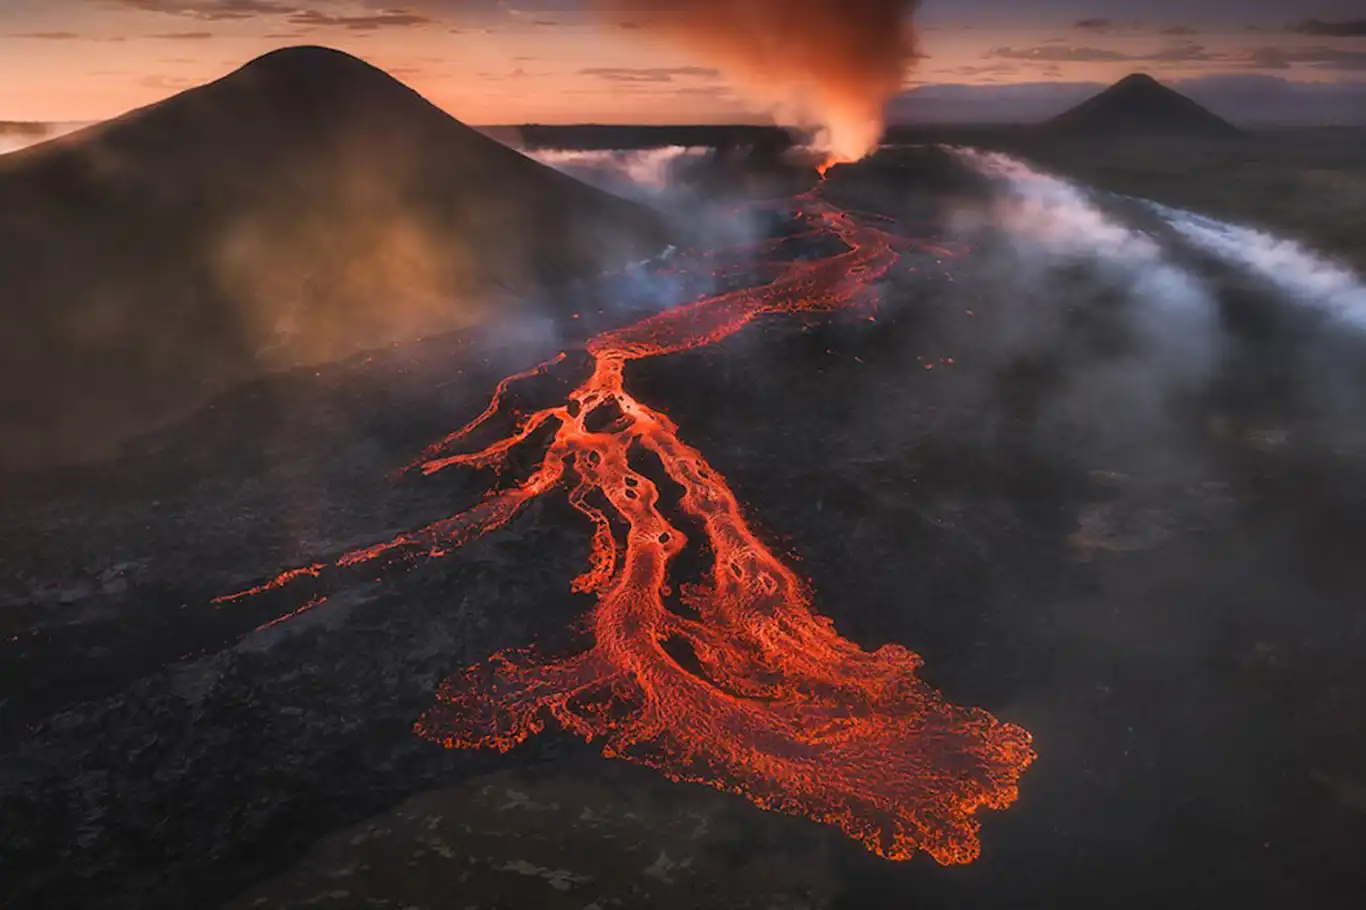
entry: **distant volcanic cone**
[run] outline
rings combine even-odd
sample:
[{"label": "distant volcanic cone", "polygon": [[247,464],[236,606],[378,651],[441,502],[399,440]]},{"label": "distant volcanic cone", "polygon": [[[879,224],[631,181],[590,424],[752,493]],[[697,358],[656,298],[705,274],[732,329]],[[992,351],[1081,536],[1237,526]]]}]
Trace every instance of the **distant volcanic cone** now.
[{"label": "distant volcanic cone", "polygon": [[882,135],[885,105],[900,89],[906,71],[916,58],[912,17],[920,0],[654,0],[594,0],[595,4],[620,23],[675,44],[721,66],[758,99],[823,130],[819,145],[836,161],[857,161],[875,148]]},{"label": "distant volcanic cone", "polygon": [[1044,124],[1045,131],[1054,135],[1082,138],[1143,138],[1237,139],[1245,135],[1242,131],[1190,99],[1148,75],[1139,73],[1130,75],[1093,97]]},{"label": "distant volcanic cone", "polygon": [[555,172],[465,126],[380,70],[339,51],[304,47],[272,52],[219,80],[101,125],[0,158],[0,465],[101,454],[118,439],[188,410],[218,391],[267,371],[336,359],[360,350],[451,329],[497,324],[520,316],[569,317],[528,301],[558,299],[549,290],[658,253],[670,240],[655,213]]}]

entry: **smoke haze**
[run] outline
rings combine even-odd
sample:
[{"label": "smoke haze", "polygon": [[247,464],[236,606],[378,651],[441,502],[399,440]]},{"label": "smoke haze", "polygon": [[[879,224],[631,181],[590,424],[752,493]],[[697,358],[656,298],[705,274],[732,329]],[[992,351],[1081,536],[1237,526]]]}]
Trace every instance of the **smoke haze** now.
[{"label": "smoke haze", "polygon": [[707,158],[713,154],[713,149],[701,147],[667,146],[647,149],[605,150],[550,149],[524,150],[525,154],[542,163],[596,186],[626,196],[657,196],[668,192],[676,182],[680,167],[688,162]]},{"label": "smoke haze", "polygon": [[0,155],[11,153],[70,133],[80,128],[84,124],[76,123],[14,123],[0,122]]},{"label": "smoke haze", "polygon": [[1366,328],[1366,285],[1351,271],[1326,259],[1294,241],[1277,237],[1262,231],[1151,202],[1144,202],[1189,243],[1228,264],[1243,268],[1296,302],[1316,308],[1358,329]]},{"label": "smoke haze", "polygon": [[1220,339],[1215,300],[1203,279],[1180,266],[1158,242],[1101,207],[1083,188],[1002,154],[954,149],[954,156],[989,181],[990,195],[979,205],[963,204],[949,215],[953,231],[976,246],[975,263],[963,275],[963,292],[995,301],[995,317],[971,343],[998,363],[1058,362],[1067,364],[1040,417],[1040,429],[1073,447],[1079,438],[1089,439],[1110,457],[1136,452],[1159,459],[1185,461],[1186,455],[1172,432],[1171,407],[1186,394],[1206,386],[1218,357]]},{"label": "smoke haze", "polygon": [[[519,149],[524,155],[589,185],[650,206],[663,216],[672,236],[687,247],[710,251],[748,248],[764,236],[753,209],[742,196],[696,185],[695,176],[718,161],[718,149],[707,147],[668,146],[648,149]],[[636,261],[614,276],[612,308],[633,312],[657,311],[718,290],[711,263],[679,268],[658,266],[673,265],[677,249],[670,247],[653,260]],[[618,254],[619,261],[629,260],[629,251]]]},{"label": "smoke haze", "polygon": [[646,5],[639,0],[594,0],[607,15],[644,33],[688,50],[726,70],[757,99],[773,106],[778,114],[821,129],[816,145],[837,161],[855,161],[874,150],[883,130],[885,105],[900,89],[905,72],[915,59],[915,36],[911,20],[920,0],[847,0],[838,4],[824,0],[664,0]]}]

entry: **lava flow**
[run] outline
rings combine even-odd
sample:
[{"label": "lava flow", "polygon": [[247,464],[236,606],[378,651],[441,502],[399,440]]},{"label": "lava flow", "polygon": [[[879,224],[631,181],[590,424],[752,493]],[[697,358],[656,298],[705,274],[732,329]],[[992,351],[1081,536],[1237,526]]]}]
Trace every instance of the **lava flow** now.
[{"label": "lava flow", "polygon": [[[541,433],[554,435],[529,477],[489,495],[468,511],[383,543],[342,555],[335,565],[357,565],[392,551],[417,549],[437,556],[512,518],[526,504],[560,486],[594,528],[590,565],[572,586],[598,598],[585,620],[587,650],[561,659],[546,659],[530,651],[502,652],[442,683],[434,706],[414,725],[419,734],[450,747],[510,750],[553,720],[572,733],[601,745],[604,754],[652,767],[674,780],[698,782],[742,795],[760,806],[834,824],[881,856],[902,861],[921,849],[942,864],[971,862],[979,854],[977,808],[1004,808],[1016,800],[1018,779],[1034,758],[1028,733],[979,709],[953,706],[916,675],[920,657],[896,644],[869,653],[837,634],[831,621],[813,611],[809,587],[749,528],[735,493],[699,452],[684,443],[670,417],[634,399],[623,383],[626,363],[712,344],[766,313],[831,311],[873,305],[873,283],[896,263],[904,238],[864,225],[811,192],[798,203],[848,250],[821,260],[790,263],[767,285],[712,296],[595,337],[585,345],[593,371],[561,404],[525,415],[511,435],[475,453],[451,451],[502,409],[507,381],[476,420],[430,448],[415,468],[427,474],[450,468],[500,468],[514,448]],[[671,562],[686,546],[685,534],[661,512],[657,483],[631,466],[633,451],[652,452],[667,477],[684,491],[678,506],[702,535],[713,562],[704,582],[679,591],[684,610],[669,608]],[[252,590],[269,590],[322,567],[310,566]],[[519,376],[553,368],[560,358]]]}]

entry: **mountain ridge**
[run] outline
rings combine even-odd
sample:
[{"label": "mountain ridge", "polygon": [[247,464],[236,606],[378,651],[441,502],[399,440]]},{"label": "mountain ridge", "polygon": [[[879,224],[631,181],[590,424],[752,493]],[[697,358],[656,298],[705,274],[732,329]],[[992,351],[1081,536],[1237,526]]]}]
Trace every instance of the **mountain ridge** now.
[{"label": "mountain ridge", "polygon": [[302,46],[272,52],[215,81],[101,123],[0,158],[0,277],[8,287],[0,318],[0,464],[61,459],[188,411],[215,392],[270,371],[338,359],[363,350],[443,331],[531,318],[568,319],[555,290],[655,254],[669,242],[669,231],[657,214],[543,166],[458,121],[385,72],[340,51]]}]

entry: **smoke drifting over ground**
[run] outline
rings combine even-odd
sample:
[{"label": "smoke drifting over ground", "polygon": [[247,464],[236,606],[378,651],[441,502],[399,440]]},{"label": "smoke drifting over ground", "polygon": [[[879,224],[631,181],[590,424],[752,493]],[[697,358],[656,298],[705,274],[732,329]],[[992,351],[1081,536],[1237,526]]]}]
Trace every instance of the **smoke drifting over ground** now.
[{"label": "smoke drifting over ground", "polygon": [[1191,212],[1148,202],[1148,206],[1191,244],[1233,266],[1243,268],[1275,288],[1295,302],[1312,306],[1358,329],[1366,329],[1366,285],[1350,270],[1334,263],[1294,241],[1277,237],[1259,230],[1214,219]]},{"label": "smoke drifting over ground", "polygon": [[838,161],[856,161],[874,149],[882,134],[884,105],[899,91],[906,71],[915,59],[915,37],[911,20],[920,0],[849,0],[837,4],[823,0],[667,0],[646,4],[636,0],[595,0],[607,14],[661,40],[684,47],[723,68],[760,101],[774,106],[779,114],[822,129],[817,144]]},{"label": "smoke drifting over ground", "polygon": [[[668,146],[648,149],[553,149],[523,150],[529,157],[597,188],[650,206],[663,215],[672,233],[684,247],[712,252],[729,249],[747,249],[761,238],[763,231],[753,210],[740,195],[708,188],[703,176],[721,165],[717,148]],[[718,289],[712,269],[705,265],[679,268],[668,267],[679,251],[673,246],[655,259],[632,264],[617,277],[625,279],[614,285],[613,307],[635,312],[664,309]]]},{"label": "smoke drifting over ground", "polygon": [[1229,440],[1298,438],[1301,457],[1316,458],[1363,443],[1366,377],[1366,289],[1357,275],[1293,240],[1158,204],[1096,192],[1006,155],[965,149],[941,151],[976,178],[976,189],[953,193],[944,207],[945,228],[973,251],[955,263],[947,298],[955,315],[976,309],[990,316],[938,326],[953,335],[958,357],[953,412],[970,416],[981,444],[997,447],[1005,427],[1028,434],[1034,452],[1051,464],[1077,463],[1167,481],[1196,482],[1218,472],[1210,460]]},{"label": "smoke drifting over ground", "polygon": [[81,124],[71,123],[14,123],[0,122],[0,155],[11,153],[72,132],[80,128]]},{"label": "smoke drifting over ground", "polygon": [[712,149],[701,147],[668,146],[648,149],[608,150],[545,149],[524,152],[542,163],[603,189],[630,197],[648,199],[660,197],[678,188],[683,168],[687,163],[704,160],[714,154]]},{"label": "smoke drifting over ground", "polygon": [[[1183,399],[1206,386],[1220,347],[1215,301],[1202,278],[1178,266],[1158,242],[1101,207],[1081,188],[1004,155],[952,149],[951,155],[987,182],[985,197],[956,201],[949,209],[949,229],[975,249],[958,270],[955,297],[971,308],[979,300],[992,311],[963,341],[992,376],[987,388],[977,388],[976,395],[1035,396],[1033,430],[1049,450],[1075,453],[1082,448],[1093,458],[1126,461],[1142,458],[1145,468],[1183,470],[1188,456],[1174,415]],[[971,405],[994,412],[994,405],[977,401]]]}]

